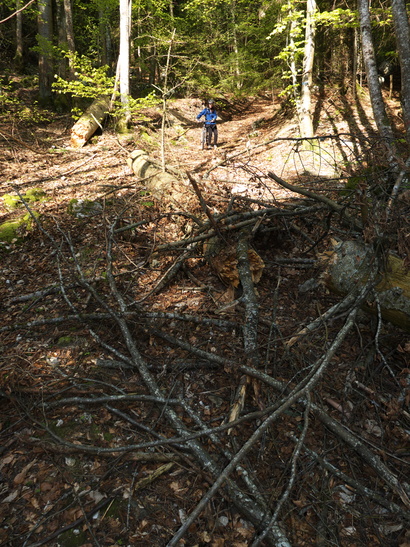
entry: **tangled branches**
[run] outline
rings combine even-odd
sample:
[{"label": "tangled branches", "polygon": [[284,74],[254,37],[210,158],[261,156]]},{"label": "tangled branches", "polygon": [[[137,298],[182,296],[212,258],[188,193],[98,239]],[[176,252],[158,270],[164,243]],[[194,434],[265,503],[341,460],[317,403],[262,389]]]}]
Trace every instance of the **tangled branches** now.
[{"label": "tangled branches", "polygon": [[[195,180],[201,206],[182,212],[146,214],[143,195],[105,205],[104,223],[83,222],[84,233],[73,233],[60,223],[37,227],[44,263],[58,278],[53,287],[36,287],[31,294],[10,296],[7,305],[10,318],[1,330],[11,366],[2,361],[2,405],[13,409],[2,429],[2,469],[9,479],[2,504],[10,505],[12,514],[26,502],[33,507],[23,533],[16,519],[9,524],[8,538],[22,537],[22,545],[44,545],[75,530],[85,544],[104,545],[107,540],[175,546],[203,543],[287,546],[304,542],[319,545],[377,544],[388,538],[404,536],[410,517],[407,453],[405,449],[409,416],[405,408],[408,386],[404,364],[409,347],[397,340],[398,333],[363,315],[361,309],[372,293],[381,267],[376,253],[370,276],[342,299],[329,295],[321,283],[316,254],[333,234],[357,234],[362,226],[347,205],[332,210],[332,200],[316,200],[312,193],[285,201],[207,198]],[[12,361],[17,331],[19,345]],[[13,476],[19,460],[24,463]]]}]

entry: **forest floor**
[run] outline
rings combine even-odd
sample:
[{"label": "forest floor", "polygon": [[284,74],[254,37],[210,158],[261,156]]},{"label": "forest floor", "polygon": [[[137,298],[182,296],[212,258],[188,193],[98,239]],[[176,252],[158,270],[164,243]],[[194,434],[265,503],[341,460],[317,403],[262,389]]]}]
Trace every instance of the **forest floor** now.
[{"label": "forest floor", "polygon": [[[2,117],[0,131],[0,223],[13,220],[28,209],[40,213],[30,229],[22,229],[17,240],[1,245],[0,299],[2,303],[0,335],[0,545],[16,546],[166,546],[217,478],[181,437],[249,415],[242,423],[220,433],[198,435],[202,449],[222,471],[269,415],[264,412],[279,403],[328,351],[341,330],[347,315],[343,311],[296,341],[294,336],[341,300],[324,286],[320,256],[329,251],[333,239],[358,238],[358,234],[345,226],[326,207],[281,186],[267,172],[339,201],[348,178],[366,167],[383,166],[383,155],[367,97],[347,98],[335,91],[333,96],[317,97],[314,118],[318,138],[311,149],[300,146],[297,121],[279,99],[265,96],[234,102],[220,100],[219,148],[200,150],[201,125],[194,120],[202,105],[196,98],[171,101],[165,151],[167,169],[186,183],[186,199],[172,206],[151,196],[126,163],[132,150],[141,149],[160,164],[160,112],[152,108],[128,136],[118,136],[108,127],[81,149],[70,149],[70,118],[54,115],[33,125],[20,117]],[[297,399],[262,433],[230,476],[266,512],[277,510],[281,533],[292,546],[410,546],[410,503],[405,488],[410,466],[410,335],[360,312],[352,330],[340,345],[309,397],[317,412]],[[259,527],[239,509],[232,491],[222,485],[176,545],[251,546],[266,524]],[[255,290],[258,319],[255,333],[251,307],[243,296],[234,252],[245,220],[253,218],[249,235],[261,276]],[[206,249],[191,240],[203,231],[208,217],[185,177],[188,171],[197,182],[210,215],[232,219],[233,229],[222,232],[225,250],[217,260],[205,260]],[[402,133],[398,99],[386,99],[397,135]],[[241,365],[253,366],[273,379],[272,386],[245,373]],[[41,201],[29,202],[28,189],[44,191]],[[166,401],[155,395],[148,376],[152,377]],[[360,440],[360,447],[343,437],[346,430]],[[172,411],[177,415],[186,433],[172,424]],[[7,195],[16,197],[20,207],[11,210]],[[349,200],[345,205],[358,216],[361,209]]]}]

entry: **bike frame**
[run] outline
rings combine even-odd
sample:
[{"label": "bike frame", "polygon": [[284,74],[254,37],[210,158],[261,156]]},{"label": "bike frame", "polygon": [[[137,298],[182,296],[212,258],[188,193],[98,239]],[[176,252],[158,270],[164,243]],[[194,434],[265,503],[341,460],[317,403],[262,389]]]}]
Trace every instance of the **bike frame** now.
[{"label": "bike frame", "polygon": [[203,124],[201,136],[201,147],[203,151],[204,149],[207,144],[206,139],[207,141],[207,129],[205,121]]}]

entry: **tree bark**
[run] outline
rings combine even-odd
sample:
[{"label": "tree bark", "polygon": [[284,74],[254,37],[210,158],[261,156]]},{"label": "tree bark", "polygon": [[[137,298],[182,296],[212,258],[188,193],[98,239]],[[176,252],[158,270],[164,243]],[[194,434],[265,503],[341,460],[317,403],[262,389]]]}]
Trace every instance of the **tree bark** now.
[{"label": "tree bark", "polygon": [[50,102],[52,95],[53,66],[51,50],[53,33],[52,22],[52,5],[51,0],[38,0],[38,22],[39,44],[40,51],[39,58],[39,97],[41,102],[45,103]]},{"label": "tree bark", "polygon": [[73,64],[73,60],[76,49],[75,48],[74,29],[73,24],[72,9],[72,5],[71,0],[63,0],[64,10],[65,28],[65,32],[68,49],[70,54],[69,65],[69,70],[70,80],[75,80],[75,68]]},{"label": "tree bark", "polygon": [[118,121],[118,128],[120,132],[126,132],[130,123],[131,115],[129,109],[129,96],[130,92],[129,79],[129,61],[130,51],[129,42],[131,23],[131,6],[129,0],[120,0],[120,41],[119,64],[119,75],[120,97],[122,106],[124,110]]},{"label": "tree bark", "polygon": [[185,203],[187,193],[193,191],[186,184],[175,177],[166,172],[163,172],[161,167],[150,160],[147,154],[142,150],[135,150],[130,155],[127,162],[134,174],[145,180],[146,189],[157,199],[171,203],[181,207],[181,203]]},{"label": "tree bark", "polygon": [[[406,269],[402,260],[390,254],[385,260],[385,264],[379,274],[379,280],[375,288],[373,298],[367,300],[364,310],[373,314],[380,315],[384,319],[410,333],[410,272]],[[345,295],[358,286],[364,285],[375,265],[374,260],[374,250],[358,241],[349,241],[337,244],[332,252],[326,254],[327,265],[324,277],[325,285],[332,291],[338,294]]]},{"label": "tree bark", "polygon": [[358,0],[358,5],[362,43],[363,59],[366,73],[369,92],[375,121],[380,135],[384,140],[389,152],[389,163],[395,167],[394,152],[394,138],[392,128],[386,112],[385,106],[381,92],[375,54],[372,35],[369,8],[369,0]]},{"label": "tree bark", "polygon": [[22,0],[16,0],[16,51],[14,59],[14,63],[16,67],[20,70],[22,70],[24,65],[23,58],[23,30],[22,26],[23,20],[23,15],[20,9],[22,6]]},{"label": "tree bark", "polygon": [[306,18],[305,41],[301,93],[298,107],[299,111],[300,129],[302,137],[306,138],[314,136],[313,124],[311,110],[311,90],[313,78],[313,67],[315,47],[315,21],[314,19],[317,7],[315,0],[307,0]]},{"label": "tree bark", "polygon": [[110,97],[104,96],[95,100],[91,105],[75,124],[71,130],[71,136],[70,145],[75,148],[82,148],[90,138],[101,125],[110,109]]},{"label": "tree bark", "polygon": [[397,46],[400,61],[401,73],[401,87],[403,110],[403,115],[404,119],[407,143],[410,145],[410,28],[408,16],[404,0],[392,0],[392,11],[394,23]]}]

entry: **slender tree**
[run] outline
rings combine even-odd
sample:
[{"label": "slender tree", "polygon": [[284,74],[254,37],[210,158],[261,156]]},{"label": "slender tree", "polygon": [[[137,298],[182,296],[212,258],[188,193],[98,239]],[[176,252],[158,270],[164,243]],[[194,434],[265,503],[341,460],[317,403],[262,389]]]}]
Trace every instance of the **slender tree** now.
[{"label": "slender tree", "polygon": [[16,67],[22,69],[23,67],[23,14],[21,9],[22,7],[22,0],[16,0],[16,51],[14,61]]},{"label": "slender tree", "polygon": [[129,69],[130,53],[130,40],[131,18],[131,0],[120,0],[120,47],[118,64],[119,70],[119,76],[120,96],[122,105],[124,112],[119,122],[119,131],[126,131],[129,125],[131,117],[129,107],[130,83],[130,73]]},{"label": "slender tree", "polygon": [[68,50],[70,54],[69,61],[69,74],[71,80],[75,79],[75,69],[73,63],[74,55],[76,51],[75,46],[74,29],[73,25],[72,4],[71,0],[63,0],[64,12],[65,30],[65,34]]},{"label": "slender tree", "polygon": [[370,16],[369,9],[369,0],[358,0],[358,5],[362,44],[363,57],[367,79],[368,86],[374,117],[379,133],[384,140],[390,154],[389,161],[395,165],[394,154],[394,140],[393,133],[389,119],[387,115],[380,87],[379,79],[373,42]]},{"label": "slender tree", "polygon": [[392,11],[399,57],[401,70],[401,86],[403,113],[407,141],[410,146],[410,29],[408,16],[404,0],[392,0]]},{"label": "slender tree", "polygon": [[317,8],[315,0],[307,0],[306,7],[305,45],[304,50],[300,99],[298,106],[300,125],[301,137],[312,137],[314,133],[311,109],[311,91],[313,80],[313,69],[315,46],[315,16]]},{"label": "slender tree", "polygon": [[52,0],[38,0],[38,31],[39,59],[39,97],[41,102],[46,103],[50,102],[52,95],[53,66],[52,45],[53,32],[52,17]]}]

